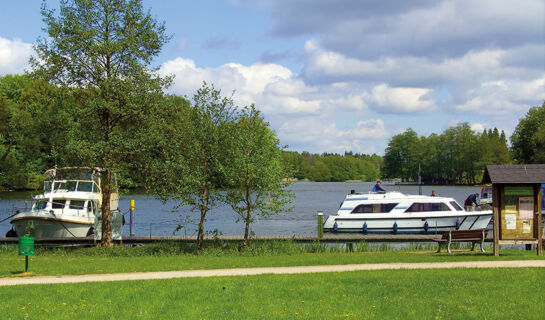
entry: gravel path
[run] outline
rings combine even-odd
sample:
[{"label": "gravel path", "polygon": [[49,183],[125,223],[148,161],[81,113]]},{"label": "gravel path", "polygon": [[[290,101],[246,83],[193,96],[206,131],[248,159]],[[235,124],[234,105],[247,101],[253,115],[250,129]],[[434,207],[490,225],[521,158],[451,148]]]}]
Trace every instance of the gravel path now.
[{"label": "gravel path", "polygon": [[196,270],[157,272],[146,272],[103,274],[69,275],[53,276],[19,277],[6,277],[0,278],[0,286],[6,286],[36,284],[47,284],[70,283],[116,281],[162,279],[202,277],[231,276],[242,276],[266,274],[296,274],[307,273],[340,272],[366,270],[411,269],[467,268],[515,268],[536,267],[545,268],[545,260],[517,260],[515,261],[473,261],[451,262],[423,263],[395,263],[373,264],[330,265],[308,266],[277,267],[242,268],[224,269]]}]

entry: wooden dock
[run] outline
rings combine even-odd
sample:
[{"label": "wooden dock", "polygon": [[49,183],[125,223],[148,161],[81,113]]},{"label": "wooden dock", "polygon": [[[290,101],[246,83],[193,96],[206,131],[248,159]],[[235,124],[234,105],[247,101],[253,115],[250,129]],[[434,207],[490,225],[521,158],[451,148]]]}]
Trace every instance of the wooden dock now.
[{"label": "wooden dock", "polygon": [[[336,243],[354,243],[362,241],[367,242],[391,242],[402,243],[433,242],[434,239],[440,239],[442,234],[434,235],[423,235],[401,234],[396,235],[390,234],[325,234],[321,242]],[[168,241],[179,242],[196,242],[196,236],[134,236],[132,237],[126,237],[122,239],[123,244],[141,244]],[[35,239],[35,244],[93,245],[95,242],[93,237],[83,237],[81,238],[63,238]],[[309,243],[318,241],[317,237],[313,236],[258,236],[250,238],[250,241],[293,241],[301,243]],[[216,237],[205,237],[205,241],[243,242],[243,236],[218,236]],[[0,238],[0,244],[18,244],[18,238]],[[486,241],[491,241],[491,237]],[[119,243],[119,241],[114,242]]]}]

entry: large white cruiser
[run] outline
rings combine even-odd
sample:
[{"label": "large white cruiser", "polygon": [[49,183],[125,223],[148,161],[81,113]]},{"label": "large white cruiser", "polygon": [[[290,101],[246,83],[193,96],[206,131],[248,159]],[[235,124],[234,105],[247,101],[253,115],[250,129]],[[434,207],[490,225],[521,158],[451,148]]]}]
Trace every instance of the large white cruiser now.
[{"label": "large white cruiser", "polygon": [[[44,183],[43,193],[35,197],[31,210],[16,214],[10,221],[16,232],[13,236],[29,235],[39,238],[84,237],[91,234],[97,212],[101,209],[102,201],[100,182],[101,170],[97,168],[70,168],[48,169],[45,174],[47,179]],[[110,209],[113,211],[118,209],[118,193],[111,193]]]},{"label": "large white cruiser", "polygon": [[324,231],[343,232],[386,233],[433,233],[451,230],[469,230],[486,228],[492,217],[492,211],[466,211],[451,197],[437,197],[418,195],[408,195],[398,192],[368,193],[356,193],[352,190],[345,198],[336,215],[329,216],[324,223]]}]

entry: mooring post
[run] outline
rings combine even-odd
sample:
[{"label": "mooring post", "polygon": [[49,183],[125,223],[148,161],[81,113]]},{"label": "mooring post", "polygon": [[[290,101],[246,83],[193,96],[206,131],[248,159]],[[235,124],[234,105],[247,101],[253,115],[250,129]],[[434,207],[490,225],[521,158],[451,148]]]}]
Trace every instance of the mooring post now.
[{"label": "mooring post", "polygon": [[323,213],[322,211],[318,211],[318,215],[317,213],[318,219],[318,240],[324,239],[323,238]]},{"label": "mooring post", "polygon": [[131,237],[134,236],[134,215],[135,205],[135,201],[131,199],[130,202],[130,235]]}]

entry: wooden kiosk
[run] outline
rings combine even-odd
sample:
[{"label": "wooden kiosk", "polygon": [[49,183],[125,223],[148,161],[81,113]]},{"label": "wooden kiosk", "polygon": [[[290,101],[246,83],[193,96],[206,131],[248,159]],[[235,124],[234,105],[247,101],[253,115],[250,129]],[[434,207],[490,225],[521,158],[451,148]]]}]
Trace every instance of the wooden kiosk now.
[{"label": "wooden kiosk", "polygon": [[542,194],[541,184],[545,182],[545,164],[536,164],[532,165],[490,165],[486,167],[482,183],[492,183],[493,191],[493,219],[494,255],[499,257],[499,246],[503,244],[537,244],[537,255],[542,256],[542,241],[543,233],[541,208]]}]

